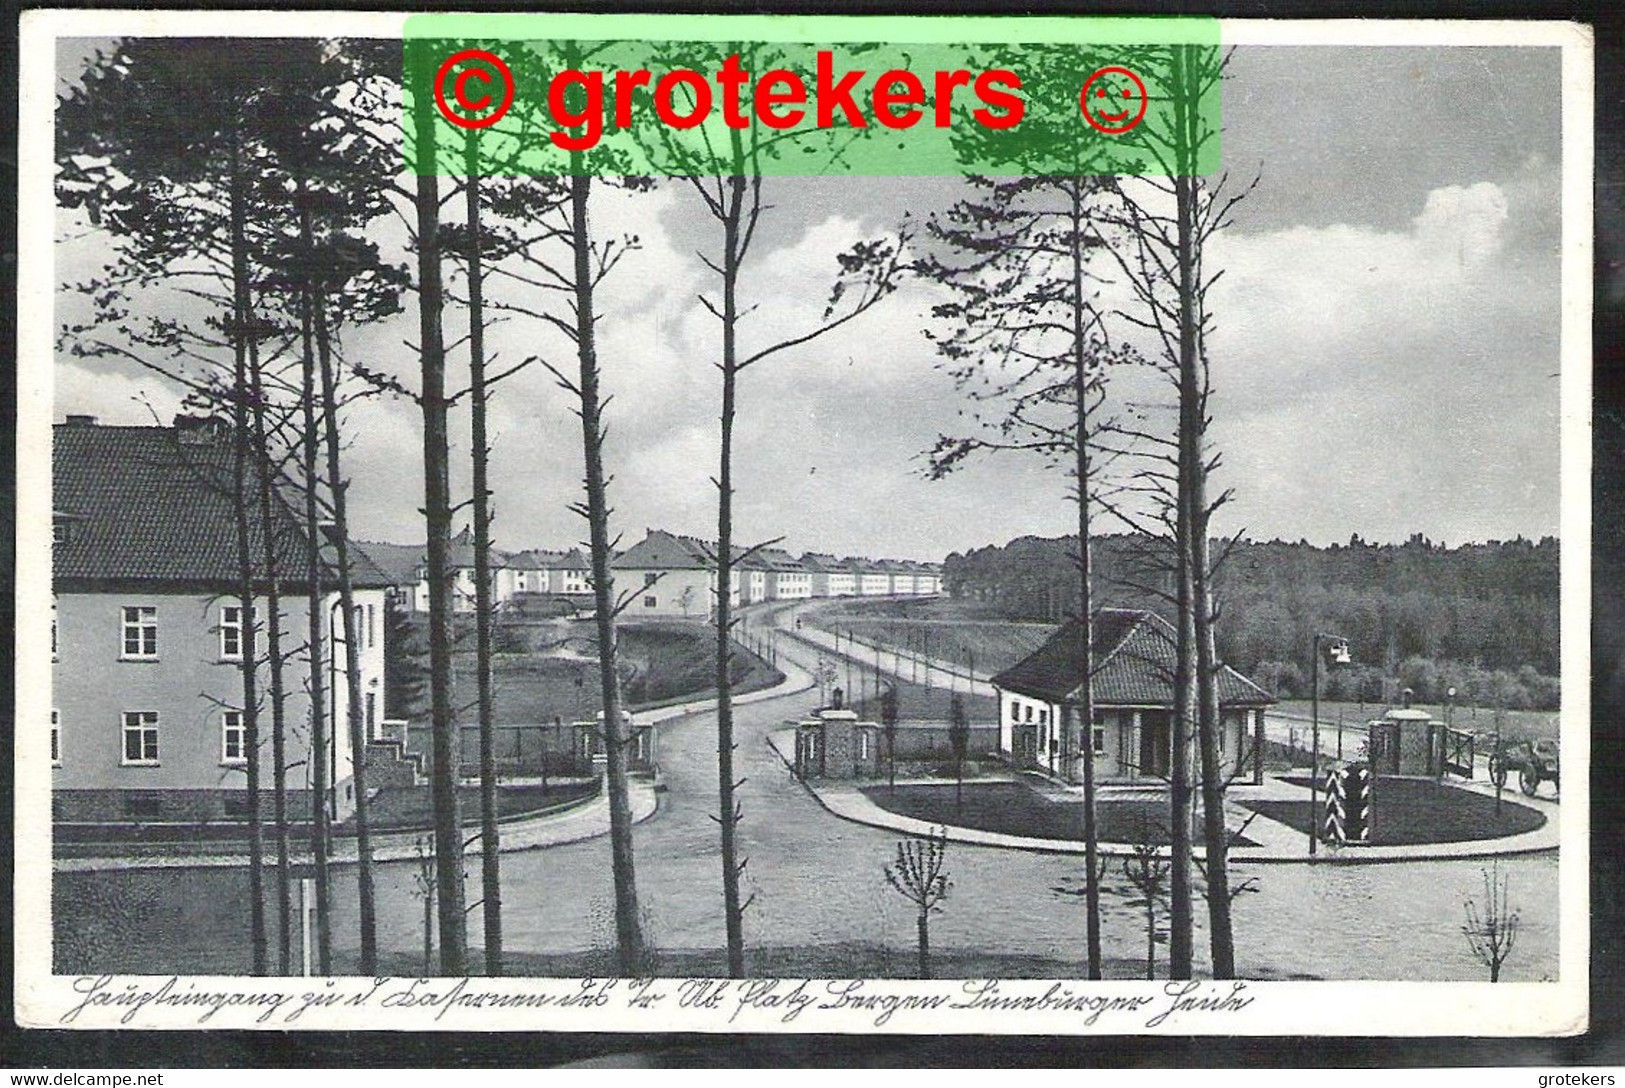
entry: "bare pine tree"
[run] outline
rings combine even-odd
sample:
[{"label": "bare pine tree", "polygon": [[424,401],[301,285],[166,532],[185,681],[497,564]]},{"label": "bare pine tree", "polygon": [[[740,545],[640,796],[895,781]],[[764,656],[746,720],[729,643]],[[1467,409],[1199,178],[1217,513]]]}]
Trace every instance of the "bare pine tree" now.
[{"label": "bare pine tree", "polygon": [[1509,878],[1501,874],[1497,863],[1481,871],[1484,885],[1484,900],[1481,907],[1473,898],[1464,902],[1465,923],[1461,928],[1475,957],[1488,969],[1491,983],[1499,982],[1502,967],[1513,951],[1520,924],[1519,912],[1511,903],[1509,895]]}]

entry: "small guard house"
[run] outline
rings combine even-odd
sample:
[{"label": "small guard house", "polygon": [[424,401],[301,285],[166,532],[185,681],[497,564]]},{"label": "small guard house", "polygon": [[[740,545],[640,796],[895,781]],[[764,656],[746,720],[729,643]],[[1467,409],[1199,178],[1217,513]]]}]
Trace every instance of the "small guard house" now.
[{"label": "small guard house", "polygon": [[[1170,774],[1177,631],[1159,615],[1147,610],[1100,609],[1093,617],[1091,638],[1094,717],[1086,739],[1078,721],[1082,692],[1084,628],[1076,619],[1063,626],[1035,653],[992,678],[999,697],[999,745],[1004,757],[1017,767],[1037,770],[1074,784],[1082,780],[1082,743],[1092,744],[1097,782],[1150,784],[1166,780]],[[1221,711],[1220,754],[1233,776],[1250,762],[1254,783],[1262,783],[1264,710],[1276,701],[1272,695],[1228,666],[1221,666],[1218,678]]]}]

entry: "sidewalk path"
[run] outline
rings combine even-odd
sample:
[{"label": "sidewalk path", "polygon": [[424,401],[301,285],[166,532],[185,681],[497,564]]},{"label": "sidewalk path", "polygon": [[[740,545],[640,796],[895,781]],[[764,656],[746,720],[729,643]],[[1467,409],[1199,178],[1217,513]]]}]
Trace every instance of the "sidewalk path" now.
[{"label": "sidewalk path", "polygon": [[[519,817],[500,823],[501,854],[572,843],[609,834],[609,808],[607,794],[601,792],[589,801],[562,811]],[[164,856],[70,857],[53,859],[53,868],[60,872],[83,872],[114,869],[178,869],[247,866],[247,853]],[[375,833],[372,845],[374,862],[416,860],[420,842],[433,836],[429,828]],[[659,807],[654,781],[637,777],[630,782],[630,799],[634,824],[651,818]],[[355,838],[347,836],[335,839],[330,860],[337,864],[354,864],[358,858]],[[292,860],[297,864],[311,864],[309,850],[294,849]],[[465,846],[465,856],[477,856],[483,852],[477,836]]]},{"label": "sidewalk path", "polygon": [[[1245,826],[1245,836],[1258,845],[1230,847],[1231,862],[1341,864],[1477,858],[1557,850],[1560,840],[1557,803],[1520,798],[1516,803],[1542,811],[1548,818],[1541,827],[1527,833],[1495,839],[1404,846],[1324,847],[1317,856],[1307,854],[1307,834],[1237,804],[1238,800],[1309,800],[1309,791],[1276,778],[1267,778],[1264,787],[1233,786],[1226,802],[1226,825],[1234,832]],[[801,783],[826,811],[857,824],[924,837],[940,826],[881,808],[863,792],[861,783],[815,779]],[[949,841],[1046,854],[1083,855],[1083,842],[1026,837],[976,829],[947,826]],[[788,769],[794,766],[794,730],[782,729],[768,734],[767,743]],[[1104,857],[1128,857],[1134,853],[1130,844],[1102,841],[1098,850]],[[1205,857],[1205,849],[1198,840],[1193,847],[1194,856]]]},{"label": "sidewalk path", "polygon": [[[569,844],[609,834],[609,809],[607,795],[601,791],[594,799],[563,811],[518,818],[501,823],[501,853],[506,854]],[[247,853],[156,856],[69,857],[53,859],[53,869],[62,872],[82,872],[112,869],[179,869],[247,866]],[[779,667],[785,678],[772,687],[734,697],[736,708],[803,692],[814,686],[811,674],[794,662],[784,661]],[[409,831],[376,833],[373,839],[374,862],[416,860],[419,841],[432,833],[428,828]],[[690,717],[715,711],[716,699],[707,698],[635,713],[634,718],[641,723],[671,725]],[[640,777],[629,780],[633,823],[640,823],[654,816],[660,806],[654,781]],[[358,859],[354,838],[335,838],[331,860],[337,864],[352,864]],[[483,851],[477,837],[465,848],[465,856],[477,856]],[[309,852],[295,852],[294,861],[309,865]]]},{"label": "sidewalk path", "polygon": [[873,670],[878,659],[881,672],[905,679],[919,677],[930,686],[946,688],[955,685],[966,687],[971,694],[993,697],[996,693],[988,678],[968,673],[962,666],[952,665],[892,646],[884,646],[858,639],[842,639],[835,634],[817,627],[814,619],[797,629],[793,623],[786,627],[784,620],[793,618],[807,606],[802,606],[772,612],[766,617],[780,632],[805,645],[841,658],[850,658],[855,664]]}]

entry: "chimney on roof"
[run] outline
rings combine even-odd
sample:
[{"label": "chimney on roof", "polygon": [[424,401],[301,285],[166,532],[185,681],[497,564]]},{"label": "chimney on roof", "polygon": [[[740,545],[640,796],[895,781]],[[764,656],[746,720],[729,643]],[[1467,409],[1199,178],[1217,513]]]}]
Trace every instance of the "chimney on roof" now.
[{"label": "chimney on roof", "polygon": [[68,414],[65,418],[66,424],[70,426],[83,427],[93,426],[97,425],[97,417],[93,415],[81,414]]}]

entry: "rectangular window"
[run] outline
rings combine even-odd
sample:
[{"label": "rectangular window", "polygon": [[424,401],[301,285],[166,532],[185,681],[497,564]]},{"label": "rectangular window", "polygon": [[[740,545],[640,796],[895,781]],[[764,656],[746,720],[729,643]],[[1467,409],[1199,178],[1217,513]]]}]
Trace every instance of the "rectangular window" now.
[{"label": "rectangular window", "polygon": [[223,710],[221,714],[222,736],[222,763],[230,765],[242,765],[247,763],[246,739],[242,712],[237,710]]},{"label": "rectangular window", "polygon": [[218,624],[220,647],[220,660],[225,661],[241,661],[243,653],[243,633],[242,610],[241,605],[221,605]]},{"label": "rectangular window", "polygon": [[1049,720],[1049,710],[1046,708],[1040,708],[1038,711],[1038,723],[1042,725],[1047,725]]},{"label": "rectangular window", "polygon": [[158,713],[154,711],[123,712],[122,719],[123,765],[157,765],[159,760],[159,742]]},{"label": "rectangular window", "polygon": [[644,586],[647,587],[655,585],[659,577],[657,573],[650,572],[644,574]]},{"label": "rectangular window", "polygon": [[1097,724],[1092,727],[1092,744],[1093,752],[1097,755],[1104,755],[1106,752],[1106,726]]},{"label": "rectangular window", "polygon": [[1021,706],[1018,700],[1012,700],[1010,706],[1010,716],[1012,723],[1019,723],[1021,719]]},{"label": "rectangular window", "polygon": [[62,762],[61,755],[61,732],[59,711],[53,707],[51,711],[50,744],[51,761],[53,766],[60,766]]},{"label": "rectangular window", "polygon": [[136,660],[156,660],[158,655],[158,631],[155,606],[127,606],[122,608],[122,658]]},{"label": "rectangular window", "polygon": [[644,607],[652,609],[657,607],[657,597],[650,595],[652,596],[645,596],[643,600]]},{"label": "rectangular window", "polygon": [[1033,704],[1027,704],[1025,708],[1025,718],[1026,722],[1030,723],[1034,721],[1034,710],[1035,708]]},{"label": "rectangular window", "polygon": [[366,644],[369,649],[376,645],[376,610],[374,605],[369,603],[365,606],[366,610]]}]

